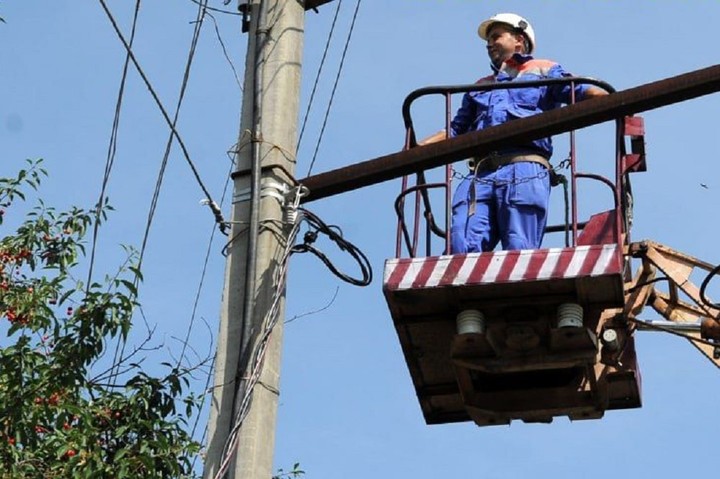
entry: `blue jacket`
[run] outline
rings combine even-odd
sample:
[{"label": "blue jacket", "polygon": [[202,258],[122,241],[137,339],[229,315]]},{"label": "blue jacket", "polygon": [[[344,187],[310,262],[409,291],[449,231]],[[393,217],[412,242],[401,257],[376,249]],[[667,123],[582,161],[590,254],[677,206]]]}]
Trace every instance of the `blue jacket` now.
[{"label": "blue jacket", "polygon": [[[466,93],[452,122],[450,136],[456,136],[470,131],[479,130],[504,123],[517,118],[523,118],[556,108],[562,105],[571,103],[571,88],[569,83],[565,85],[556,85],[507,89]],[[495,74],[478,80],[477,84],[518,81],[529,81],[550,78],[558,78],[572,76],[557,63],[546,60],[535,59],[531,56],[517,53],[503,64]],[[553,150],[551,138],[547,137],[509,149],[505,149],[498,153],[526,152],[529,150],[550,158]],[[582,99],[589,85],[575,85],[575,101]]]}]

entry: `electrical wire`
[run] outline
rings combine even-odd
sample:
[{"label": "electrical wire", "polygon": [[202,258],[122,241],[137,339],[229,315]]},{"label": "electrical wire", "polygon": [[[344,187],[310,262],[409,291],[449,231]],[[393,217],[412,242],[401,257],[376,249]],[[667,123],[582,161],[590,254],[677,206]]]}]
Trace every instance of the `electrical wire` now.
[{"label": "electrical wire", "polygon": [[226,47],[221,35],[218,24],[214,16],[207,12],[205,14],[210,17],[213,22],[217,38],[222,50],[224,56],[230,67],[232,71],[237,84],[241,92],[243,92],[243,86],[241,82],[237,71],[229,55]]},{"label": "electrical wire", "polygon": [[172,132],[182,151],[183,155],[206,198],[206,202],[211,210],[222,233],[226,234],[227,225],[218,206],[212,199],[212,197],[203,182],[196,168],[182,139],[173,124],[167,112],[141,66],[123,35],[114,17],[108,8],[105,0],[98,0],[101,5],[113,27],[116,33],[129,55],[133,64],[144,82],[162,115]]},{"label": "electrical wire", "polygon": [[280,300],[284,295],[289,259],[292,253],[292,246],[298,234],[300,227],[300,221],[293,226],[288,236],[288,240],[283,251],[282,257],[276,270],[273,283],[275,293],[270,306],[263,319],[260,338],[253,352],[248,366],[249,372],[244,378],[246,382],[238,385],[238,394],[243,391],[242,397],[239,403],[230,432],[223,447],[222,460],[213,479],[220,479],[225,477],[237,445],[239,431],[249,411],[255,386],[259,383],[268,343],[272,332],[277,323]]},{"label": "electrical wire", "polygon": [[[298,209],[302,213],[303,221],[307,222],[311,229],[305,232],[303,244],[292,246],[291,253],[312,253],[322,261],[336,276],[344,281],[357,286],[366,286],[370,284],[372,280],[372,270],[371,265],[368,259],[361,250],[351,243],[343,238],[342,233],[337,227],[333,225],[329,226],[313,213],[308,210],[303,208]],[[329,260],[327,256],[312,245],[317,239],[319,233],[324,234],[337,245],[340,250],[348,252],[353,257],[360,267],[362,275],[360,279],[348,275],[342,272]]]},{"label": "electrical wire", "polygon": [[709,273],[704,279],[700,287],[699,295],[702,302],[705,306],[716,309],[720,309],[720,303],[712,303],[706,295],[706,291],[709,284],[712,278],[720,273],[720,264],[713,269]]},{"label": "electrical wire", "polygon": [[[199,5],[193,33],[186,63],[179,95],[171,127],[173,131],[175,130],[186,91],[197,45],[202,27],[205,11],[204,7],[208,0],[204,0]],[[167,140],[164,153],[150,205],[140,251],[139,263],[138,268],[142,263],[155,213],[159,198],[160,193],[173,142],[173,133],[171,132]]]},{"label": "electrical wire", "polygon": [[[210,384],[212,380],[214,371],[214,365],[216,358],[215,354],[212,359],[212,363],[209,369],[206,379],[205,387],[202,391],[206,392],[201,397],[199,409],[194,422],[190,433],[190,437],[194,437],[201,417],[201,412],[204,407],[205,401],[208,395],[207,393],[210,389]],[[206,422],[206,427],[204,428],[203,433],[199,441],[200,444],[204,444],[208,433],[208,425]],[[195,455],[190,468],[194,469],[198,455]]]},{"label": "electrical wire", "polygon": [[[173,141],[173,133],[171,132],[166,143],[166,147],[156,182],[148,213],[145,230],[143,236],[138,262],[138,268],[141,268],[149,237],[149,233],[152,226],[155,212],[159,199],[159,197]],[[189,76],[204,17],[205,11],[202,4],[198,9],[197,18],[195,25],[184,73],[183,80],[171,128],[174,132],[176,126],[189,79]],[[119,338],[115,351],[115,359],[122,356],[126,344]],[[131,50],[128,48],[128,58],[131,54]],[[136,283],[140,280],[136,277]],[[185,351],[183,347],[183,356]]]},{"label": "electrical wire", "polygon": [[320,145],[322,141],[327,122],[336,91],[342,71],[348,49],[362,0],[358,0],[355,8],[350,27],[335,80],[319,136],[315,148],[309,169],[307,175],[309,177],[316,160]]},{"label": "electrical wire", "polygon": [[[220,13],[234,15],[242,15],[241,13],[227,10],[225,10],[205,5],[204,7],[208,10],[214,11]],[[200,0],[189,0],[192,2],[196,4],[201,5]]]},{"label": "electrical wire", "polygon": [[330,308],[334,303],[337,297],[339,290],[337,286],[331,299],[321,308],[299,314],[285,321],[285,325],[291,323],[301,318],[316,314],[317,314]]},{"label": "electrical wire", "polygon": [[339,14],[340,9],[342,4],[342,0],[338,0],[337,5],[329,34],[315,79],[311,94],[303,120],[296,150],[298,152],[301,145],[309,114],[314,101],[314,99],[321,75],[329,49]]},{"label": "electrical wire", "polygon": [[[253,19],[255,26],[253,34],[255,38],[253,62],[252,121],[250,167],[250,192],[248,234],[246,256],[244,294],[245,301],[242,307],[242,317],[246,319],[241,326],[239,346],[240,351],[252,352],[253,345],[250,338],[256,337],[253,325],[255,314],[255,302],[251,300],[257,293],[257,270],[258,262],[257,251],[260,232],[260,207],[261,197],[262,163],[260,143],[255,140],[263,137],[263,116],[264,96],[263,83],[265,79],[265,70],[268,52],[264,51],[274,25],[268,24],[268,1],[259,0],[256,5],[257,9]],[[237,374],[248,369],[245,355],[241,354],[238,358],[238,363],[234,369]],[[238,411],[238,393],[237,390],[232,399],[232,411]],[[246,8],[251,8],[249,3]]]},{"label": "electrical wire", "polygon": [[638,284],[628,289],[627,293],[632,293],[639,289],[651,284],[662,281],[669,281],[669,277],[658,277]]},{"label": "electrical wire", "polygon": [[[102,209],[105,203],[105,194],[114,163],[117,146],[117,136],[119,127],[120,117],[125,88],[130,61],[130,57],[127,53],[124,63],[117,97],[115,110],[108,147],[105,169],[98,201],[96,207],[95,221],[93,227],[92,241],[87,280],[86,284],[90,287],[94,267],[94,263],[99,232],[99,225]],[[137,0],[134,12],[129,43],[131,49],[134,41],[141,0]]]},{"label": "electrical wire", "polygon": [[[137,20],[141,1],[136,2],[133,22],[131,30],[131,35],[126,54],[113,123],[110,141],[108,148],[108,159],[106,165],[105,173],[96,211],[96,219],[93,231],[93,240],[87,283],[87,288],[90,288],[96,250],[98,231],[98,221],[100,217],[105,197],[105,192],[114,161],[117,145],[117,133],[119,126],[120,113],[126,80],[130,62],[130,53],[136,32]],[[121,360],[124,353],[125,347],[122,337],[118,337],[114,353],[113,362],[110,370],[111,378],[111,383],[114,387],[118,379]]]},{"label": "electrical wire", "polygon": [[[206,274],[215,234],[217,229],[213,228],[211,232],[200,278],[194,302],[190,320],[187,331],[182,350],[177,363],[179,368],[185,355],[186,350],[190,340],[190,336],[195,322],[198,304],[199,302]],[[220,207],[222,207],[224,203],[230,182],[231,177],[230,174],[234,168],[234,164],[231,164],[221,199]]]},{"label": "electrical wire", "polygon": [[[255,387],[259,384],[267,347],[272,332],[279,319],[278,315],[280,299],[284,296],[289,260],[293,254],[310,251],[320,258],[332,271],[342,279],[357,285],[368,285],[372,278],[372,271],[368,260],[362,252],[342,237],[341,232],[337,226],[326,224],[310,211],[298,207],[301,198],[305,193],[303,188],[299,186],[291,208],[300,213],[287,236],[287,240],[277,267],[272,285],[274,296],[261,324],[260,338],[251,354],[251,358],[246,369],[246,373],[241,379],[246,382],[238,381],[236,397],[241,396],[234,418],[233,424],[223,448],[222,459],[214,478],[219,479],[224,478],[236,449],[239,431],[249,411]],[[306,248],[309,238],[317,238],[318,232],[327,235],[343,250],[349,252],[359,263],[363,272],[363,279],[357,279],[347,276],[334,267],[320,251],[314,248]],[[305,234],[304,245],[295,245],[302,223],[308,223],[313,230]],[[279,393],[275,389],[271,388],[272,392]]]},{"label": "electrical wire", "polygon": [[[213,228],[210,235],[204,263],[194,303],[190,321],[180,356],[177,363],[179,368],[190,340],[190,336],[195,322],[197,309],[206,274],[215,234],[217,229]],[[208,395],[203,393],[198,409],[189,437],[194,437],[201,418],[201,413],[205,405],[205,401]],[[203,391],[208,391],[213,377],[215,358],[215,354],[206,377],[206,382]],[[235,166],[234,161],[230,166],[220,205],[223,206],[230,183],[231,178],[230,174]],[[206,426],[199,441],[200,445],[204,443],[208,430]],[[192,467],[194,468],[198,455],[193,458]]]}]

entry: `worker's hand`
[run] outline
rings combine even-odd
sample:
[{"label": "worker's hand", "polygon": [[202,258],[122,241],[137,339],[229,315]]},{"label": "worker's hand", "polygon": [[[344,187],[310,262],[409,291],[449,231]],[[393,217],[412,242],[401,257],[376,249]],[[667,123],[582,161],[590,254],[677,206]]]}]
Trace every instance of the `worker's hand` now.
[{"label": "worker's hand", "polygon": [[422,146],[438,142],[446,139],[447,135],[444,129],[436,133],[421,140],[417,143],[418,146]]},{"label": "worker's hand", "polygon": [[588,99],[608,95],[609,93],[603,89],[596,87],[592,86],[585,91],[583,95],[583,99]]}]

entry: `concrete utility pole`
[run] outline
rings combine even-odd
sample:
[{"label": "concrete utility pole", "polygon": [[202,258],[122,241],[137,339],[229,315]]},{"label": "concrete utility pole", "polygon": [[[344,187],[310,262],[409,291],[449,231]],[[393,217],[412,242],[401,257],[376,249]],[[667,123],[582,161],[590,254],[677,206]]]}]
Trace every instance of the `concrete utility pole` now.
[{"label": "concrete utility pole", "polygon": [[259,385],[254,389],[251,408],[239,431],[236,446],[225,450],[244,391],[244,376],[252,349],[258,341],[260,325],[277,291],[272,282],[287,238],[282,225],[282,204],[273,185],[291,184],[290,175],[294,174],[304,22],[304,5],[296,0],[248,0],[245,10],[250,21],[241,125],[236,160],[232,220],[216,359],[214,384],[209,423],[209,441],[203,478],[215,478],[228,456],[232,456],[226,478],[269,479],[272,473],[284,309],[284,297],[280,302],[279,319],[270,337]]}]

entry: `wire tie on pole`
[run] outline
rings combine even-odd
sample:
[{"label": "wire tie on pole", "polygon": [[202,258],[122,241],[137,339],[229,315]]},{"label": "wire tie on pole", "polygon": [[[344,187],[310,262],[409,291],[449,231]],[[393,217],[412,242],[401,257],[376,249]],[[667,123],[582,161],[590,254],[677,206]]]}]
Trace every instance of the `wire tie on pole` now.
[{"label": "wire tie on pole", "polygon": [[200,204],[209,206],[215,218],[216,223],[217,223],[222,234],[228,236],[227,230],[229,225],[225,220],[223,216],[220,208],[215,201],[208,198],[206,198],[202,200],[201,199]]}]

